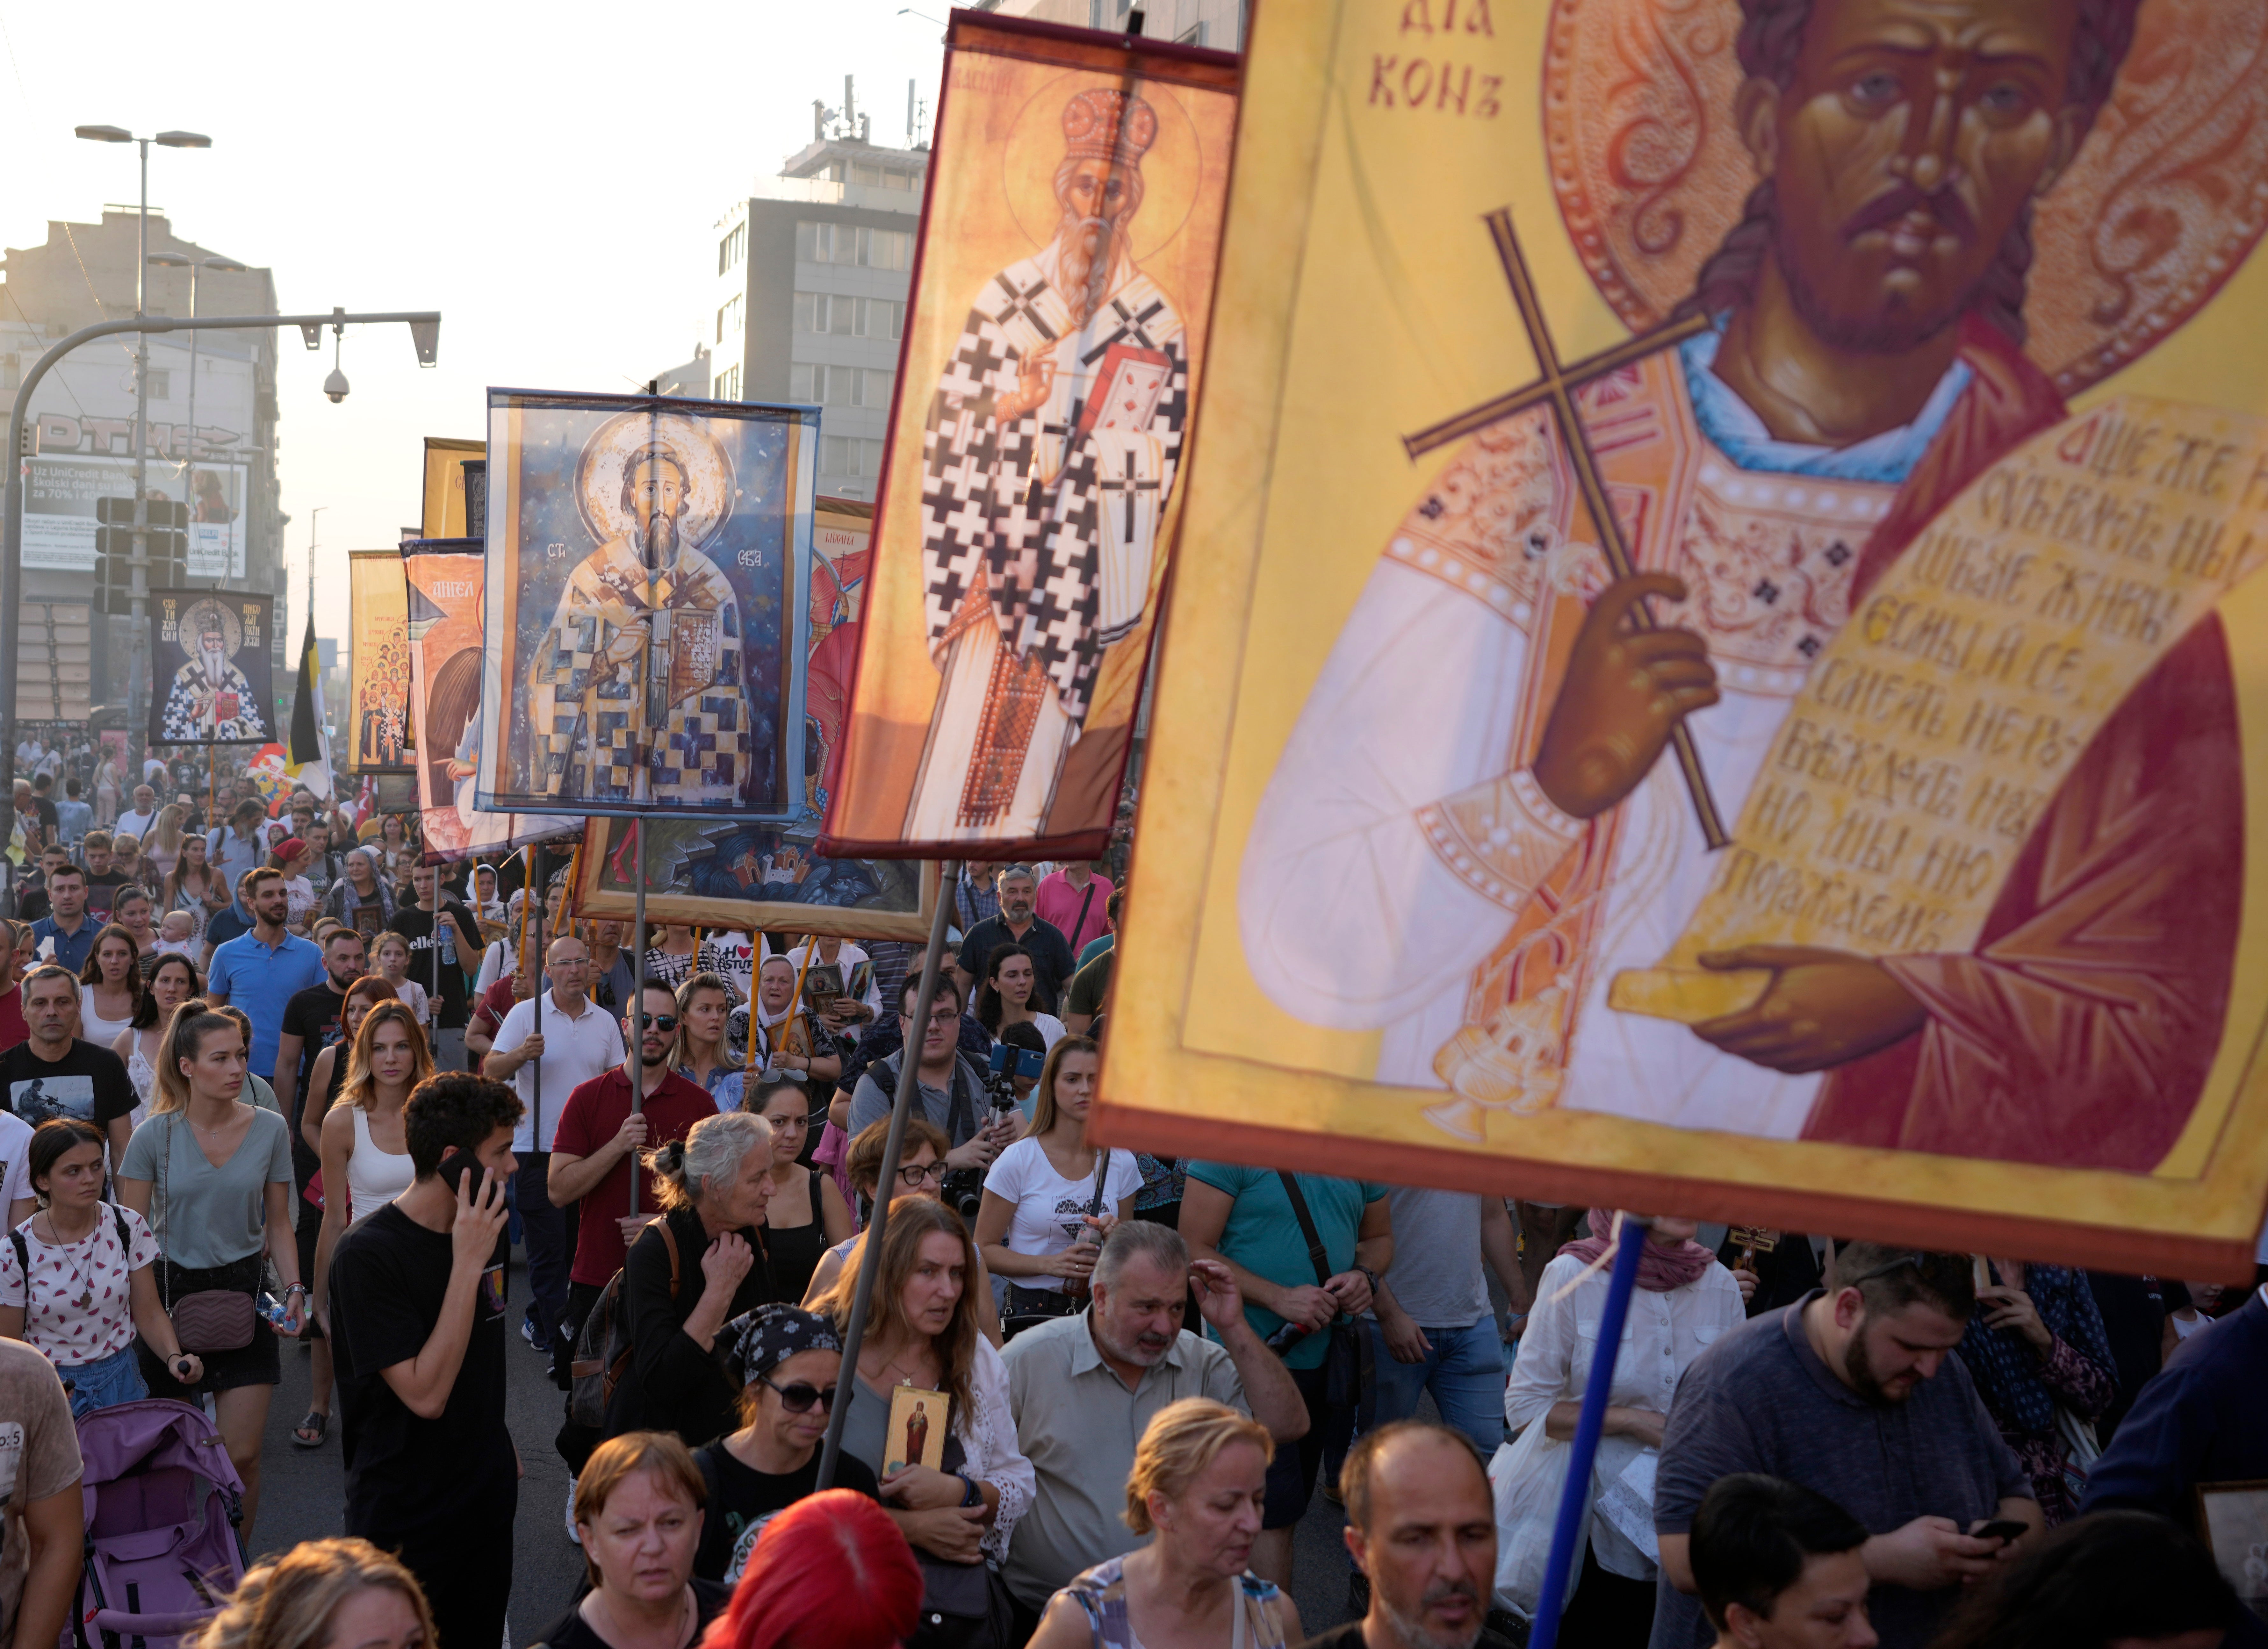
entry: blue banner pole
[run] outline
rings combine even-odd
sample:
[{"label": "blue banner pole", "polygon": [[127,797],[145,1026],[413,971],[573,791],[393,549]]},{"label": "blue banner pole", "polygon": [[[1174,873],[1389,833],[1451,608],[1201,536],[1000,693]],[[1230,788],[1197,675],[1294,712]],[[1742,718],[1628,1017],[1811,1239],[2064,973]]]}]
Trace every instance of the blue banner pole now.
[{"label": "blue banner pole", "polygon": [[1594,1463],[1601,1438],[1622,1335],[1648,1227],[1627,1212],[1621,1217],[1616,1249],[1600,1326],[1598,1346],[1588,1376],[1528,1649],[1555,1649],[1563,1608],[1573,1565],[1575,1544],[1591,1491]]}]

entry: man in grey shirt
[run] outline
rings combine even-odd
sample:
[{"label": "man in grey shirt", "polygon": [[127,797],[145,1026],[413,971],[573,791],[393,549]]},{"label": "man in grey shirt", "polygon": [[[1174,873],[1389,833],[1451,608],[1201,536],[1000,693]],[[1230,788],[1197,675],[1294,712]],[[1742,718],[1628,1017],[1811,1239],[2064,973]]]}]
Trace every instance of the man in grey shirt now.
[{"label": "man in grey shirt", "polygon": [[[945,1159],[947,1169],[984,1169],[1017,1136],[1018,1117],[1014,1112],[991,1113],[977,1070],[958,1051],[959,1027],[963,1005],[958,983],[940,973],[928,1024],[919,1042],[918,1104],[921,1114],[946,1134],[952,1147]],[[909,1017],[918,989],[918,975],[909,975],[902,988],[898,1019],[903,1043],[899,1052],[866,1068],[854,1090],[846,1132],[853,1138],[873,1123],[887,1119],[894,1105],[905,1047],[914,1045],[915,1032]]]},{"label": "man in grey shirt", "polygon": [[2043,1523],[2029,1476],[1979,1400],[1967,1370],[1953,1352],[1976,1306],[1970,1258],[1853,1242],[1835,1258],[1836,1288],[1753,1319],[1703,1351],[1682,1376],[1667,1425],[1657,1475],[1654,1511],[1661,1569],[1651,1649],[1706,1649],[1717,1640],[1694,1590],[1687,1542],[1697,1507],[1712,1483],[1732,1473],[1757,1472],[1805,1484],[1844,1506],[1871,1532],[1860,1552],[1873,1582],[1868,1612],[1883,1649],[1921,1649],[1936,1635],[1965,1583],[1990,1573],[2012,1542],[1969,1533],[1987,1520],[2009,1520],[2034,1532]]},{"label": "man in grey shirt", "polygon": [[[1017,1336],[1004,1349],[1020,1449],[1033,1464],[1037,1481],[1035,1499],[1015,1528],[1003,1574],[1026,1626],[1033,1627],[1053,1594],[1086,1568],[1144,1544],[1125,1525],[1126,1486],[1138,1439],[1159,1410],[1182,1398],[1207,1397],[1247,1413],[1268,1428],[1279,1446],[1297,1439],[1307,1428],[1307,1409],[1282,1360],[1265,1347],[1246,1321],[1241,1294],[1227,1267],[1216,1261],[1191,1261],[1187,1246],[1171,1226],[1130,1220],[1109,1231],[1091,1276],[1092,1304],[1086,1313],[1051,1320]],[[1190,1290],[1204,1318],[1222,1337],[1217,1343],[1181,1327]]]},{"label": "man in grey shirt", "polygon": [[1501,1197],[1446,1190],[1395,1187],[1388,1192],[1395,1240],[1394,1258],[1373,1295],[1373,1319],[1365,1327],[1373,1338],[1376,1426],[1415,1417],[1421,1395],[1430,1390],[1444,1424],[1463,1432],[1487,1459],[1504,1440],[1505,1359],[1483,1270],[1484,1258],[1506,1289],[1517,1311],[1525,1311],[1533,1295],[1520,1268],[1511,1218]]}]

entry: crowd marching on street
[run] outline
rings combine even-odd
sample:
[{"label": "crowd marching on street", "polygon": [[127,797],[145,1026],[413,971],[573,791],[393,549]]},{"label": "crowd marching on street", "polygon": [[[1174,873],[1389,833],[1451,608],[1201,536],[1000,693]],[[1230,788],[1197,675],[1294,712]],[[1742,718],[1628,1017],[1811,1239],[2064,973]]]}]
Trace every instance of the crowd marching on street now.
[{"label": "crowd marching on street", "polygon": [[[259,1557],[202,1645],[507,1645],[508,1607],[562,1649],[761,1645],[1330,1645],[1447,1649],[1524,1641],[1535,1610],[1617,1246],[1643,1243],[1558,1640],[1585,1649],[2250,1644],[2268,1639],[2186,1528],[2197,1484],[2268,1478],[2268,1296],[2183,1281],[1528,1202],[1111,1150],[1087,1139],[1124,889],[1091,864],[967,865],[953,890],[955,943],[920,1027],[917,946],[654,928],[639,1001],[623,923],[576,917],[561,874],[532,901],[525,858],[427,867],[409,821],[237,781],[202,804],[160,771],[120,797],[114,763],[64,784],[35,756],[18,785],[11,945],[0,953],[0,1149],[11,1238],[0,1252],[0,1412],[19,1425],[0,1572],[0,1626],[24,1645],[67,1638],[83,1564],[81,1480],[98,1468],[103,1411],[161,1396],[200,1406],[232,1469],[244,1550],[261,1555],[261,1449],[287,1341],[306,1356],[311,1401],[290,1441],[345,1457],[336,1535]],[[573,1596],[515,1596],[511,1532],[527,1456],[549,1448],[573,1474],[567,1522],[588,1574]],[[1307,1620],[1292,1592],[1292,1537],[1319,1490],[1344,1516],[1347,1598]],[[540,1358],[560,1396],[556,1435],[513,1435],[504,1420],[507,1358]],[[917,1093],[896,1169],[881,1183],[889,1112],[908,1056]],[[860,1271],[878,1268],[856,1368],[842,1366]],[[822,1438],[846,1404],[842,1455],[821,1492]],[[891,1212],[872,1257],[859,1236],[879,1197]]]}]

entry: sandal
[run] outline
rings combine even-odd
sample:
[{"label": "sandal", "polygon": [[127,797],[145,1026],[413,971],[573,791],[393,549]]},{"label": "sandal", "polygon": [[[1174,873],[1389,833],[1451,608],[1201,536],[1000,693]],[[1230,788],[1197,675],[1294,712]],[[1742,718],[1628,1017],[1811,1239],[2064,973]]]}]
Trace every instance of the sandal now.
[{"label": "sandal", "polygon": [[[292,1431],[292,1440],[295,1447],[304,1449],[313,1449],[321,1447],[326,1439],[330,1415],[311,1410]],[[312,1432],[312,1438],[306,1434]]]}]

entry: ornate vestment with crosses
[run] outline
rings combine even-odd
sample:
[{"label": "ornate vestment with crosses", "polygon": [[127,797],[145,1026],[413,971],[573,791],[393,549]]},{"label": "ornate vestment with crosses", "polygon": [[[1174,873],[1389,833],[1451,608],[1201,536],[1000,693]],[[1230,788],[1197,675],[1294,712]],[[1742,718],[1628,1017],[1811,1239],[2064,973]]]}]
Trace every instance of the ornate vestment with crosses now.
[{"label": "ornate vestment with crosses", "polygon": [[632,541],[617,536],[588,556],[571,577],[532,670],[530,696],[543,793],[558,799],[712,805],[736,796],[749,775],[752,753],[751,710],[742,682],[740,622],[735,591],[719,570],[696,549],[681,548],[671,568],[649,575]]},{"label": "ornate vestment with crosses", "polygon": [[[1006,653],[1041,670],[1073,723],[1082,720],[1103,648],[1129,631],[1142,615],[1158,522],[1175,471],[1188,408],[1188,363],[1183,323],[1157,285],[1127,261],[1120,262],[1111,291],[1082,327],[1057,287],[1057,246],[999,273],[981,291],[932,403],[925,435],[922,522],[927,631],[938,658],[961,628],[983,621],[997,624]],[[1087,405],[1096,389],[1129,379],[1152,357],[1162,357],[1155,400],[1138,398],[1138,419]],[[1017,419],[999,419],[995,406],[1042,357],[1054,363],[1049,401]]]}]

